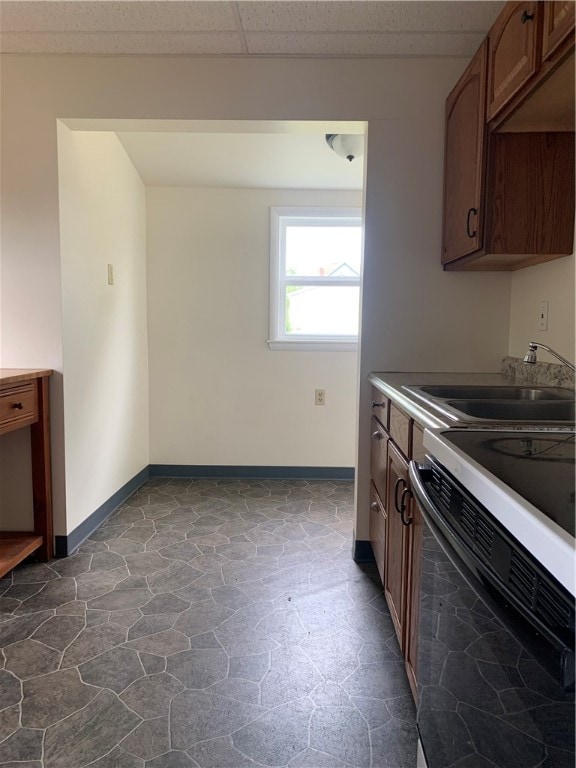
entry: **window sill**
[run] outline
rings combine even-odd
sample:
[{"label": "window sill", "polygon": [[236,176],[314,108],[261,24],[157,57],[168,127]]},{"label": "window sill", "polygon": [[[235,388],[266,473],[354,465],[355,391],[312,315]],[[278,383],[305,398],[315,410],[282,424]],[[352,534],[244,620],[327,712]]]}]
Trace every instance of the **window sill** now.
[{"label": "window sill", "polygon": [[337,352],[343,351],[350,352],[356,352],[358,348],[358,340],[353,340],[349,341],[337,340],[332,341],[321,339],[277,340],[267,340],[268,347],[272,351],[305,351],[316,352],[320,351]]}]

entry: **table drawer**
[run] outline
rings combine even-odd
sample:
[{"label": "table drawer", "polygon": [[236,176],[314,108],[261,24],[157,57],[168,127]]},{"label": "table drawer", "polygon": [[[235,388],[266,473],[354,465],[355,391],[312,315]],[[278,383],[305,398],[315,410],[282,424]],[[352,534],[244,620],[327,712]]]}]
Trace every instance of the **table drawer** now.
[{"label": "table drawer", "polygon": [[38,403],[36,382],[26,382],[21,384],[14,384],[0,388],[0,433],[4,433],[35,422],[38,418]]}]

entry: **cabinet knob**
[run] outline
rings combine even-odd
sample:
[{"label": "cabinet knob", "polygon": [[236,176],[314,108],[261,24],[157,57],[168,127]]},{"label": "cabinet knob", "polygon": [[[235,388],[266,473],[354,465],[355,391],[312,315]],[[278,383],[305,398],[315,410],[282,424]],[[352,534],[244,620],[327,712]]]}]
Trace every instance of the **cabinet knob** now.
[{"label": "cabinet knob", "polygon": [[23,409],[23,406],[22,402],[16,402],[11,405],[11,407],[12,409],[21,410]]},{"label": "cabinet knob", "polygon": [[383,435],[382,433],[377,430],[371,434],[373,439],[382,440],[384,436]]},{"label": "cabinet knob", "polygon": [[526,10],[524,10],[522,14],[520,19],[522,24],[526,24],[528,21],[532,21],[534,18],[534,13],[530,13]]},{"label": "cabinet knob", "polygon": [[477,230],[471,231],[470,224],[470,220],[472,215],[477,216],[477,208],[470,208],[467,215],[467,234],[469,238],[474,238],[477,234]]},{"label": "cabinet knob", "polygon": [[370,509],[373,511],[379,511],[379,506],[377,502],[376,501],[372,501],[370,505]]}]

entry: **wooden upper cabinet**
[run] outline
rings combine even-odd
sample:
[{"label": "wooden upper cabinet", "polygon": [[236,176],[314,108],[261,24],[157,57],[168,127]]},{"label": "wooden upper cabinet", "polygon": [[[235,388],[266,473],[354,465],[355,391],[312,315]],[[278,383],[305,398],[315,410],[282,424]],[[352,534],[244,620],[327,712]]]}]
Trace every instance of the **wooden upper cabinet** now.
[{"label": "wooden upper cabinet", "polygon": [[574,30],[576,15],[575,11],[576,7],[574,0],[570,0],[562,2],[558,2],[554,0],[548,0],[544,5],[543,31],[542,46],[542,57],[544,61],[552,56],[560,46]]},{"label": "wooden upper cabinet", "polygon": [[540,56],[538,35],[539,25],[539,15],[542,11],[542,4],[537,2],[509,2],[499,16],[489,33],[488,96],[488,120],[492,119],[506,105],[535,73],[540,65]]},{"label": "wooden upper cabinet", "polygon": [[444,177],[444,207],[442,264],[475,252],[482,247],[483,225],[483,185],[485,142],[486,67],[487,53],[487,42],[485,41],[472,60],[448,98],[446,105],[445,160]]}]

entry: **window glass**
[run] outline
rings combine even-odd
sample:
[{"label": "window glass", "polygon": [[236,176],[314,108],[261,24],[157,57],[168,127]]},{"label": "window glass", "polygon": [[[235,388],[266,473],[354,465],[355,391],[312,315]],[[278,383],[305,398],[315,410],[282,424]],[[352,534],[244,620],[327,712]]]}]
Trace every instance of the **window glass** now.
[{"label": "window glass", "polygon": [[359,309],[362,260],[362,222],[359,208],[271,208],[270,331],[269,345],[273,348],[305,348],[294,344],[340,344],[341,349],[347,349],[357,341],[359,329]]}]

